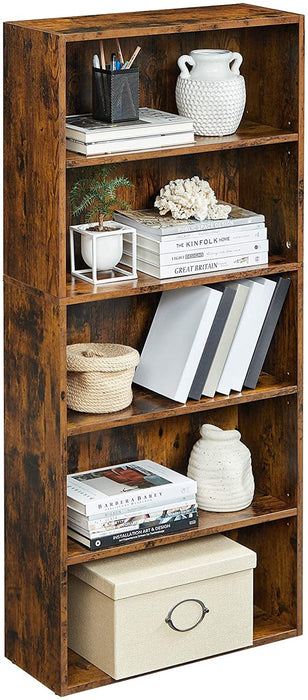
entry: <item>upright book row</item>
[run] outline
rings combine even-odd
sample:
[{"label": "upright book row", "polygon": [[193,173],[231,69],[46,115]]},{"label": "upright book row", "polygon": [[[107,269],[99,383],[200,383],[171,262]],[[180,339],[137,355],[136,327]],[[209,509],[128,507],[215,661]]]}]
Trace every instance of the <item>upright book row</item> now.
[{"label": "upright book row", "polygon": [[134,382],[144,387],[181,403],[185,403],[188,397],[198,400],[203,396],[213,397],[216,392],[227,395],[232,391],[241,392],[243,387],[254,389],[257,384],[272,337],[290,285],[289,277],[268,276],[163,292],[142,352],[140,362],[135,373]]}]

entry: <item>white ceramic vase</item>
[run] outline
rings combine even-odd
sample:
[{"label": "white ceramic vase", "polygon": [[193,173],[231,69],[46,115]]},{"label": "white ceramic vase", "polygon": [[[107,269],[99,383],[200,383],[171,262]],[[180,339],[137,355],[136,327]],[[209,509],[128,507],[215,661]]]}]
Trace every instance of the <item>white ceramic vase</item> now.
[{"label": "white ceramic vase", "polygon": [[[244,77],[240,75],[239,69],[243,59],[240,53],[225,50],[200,49],[191,51],[189,55],[183,55],[177,60],[181,73],[177,80],[176,89],[176,101],[179,114],[193,120],[196,134],[211,136],[221,136],[234,133],[238,127],[242,118],[246,102],[246,93]],[[189,73],[187,64],[193,67]]]},{"label": "white ceramic vase", "polygon": [[254,493],[254,479],[252,471],[250,450],[241,441],[241,433],[236,430],[223,430],[213,425],[206,424],[201,427],[201,437],[194,446],[190,456],[187,475],[197,482],[197,501],[199,508],[209,511],[220,512],[231,512],[240,510],[249,506],[252,501]]}]

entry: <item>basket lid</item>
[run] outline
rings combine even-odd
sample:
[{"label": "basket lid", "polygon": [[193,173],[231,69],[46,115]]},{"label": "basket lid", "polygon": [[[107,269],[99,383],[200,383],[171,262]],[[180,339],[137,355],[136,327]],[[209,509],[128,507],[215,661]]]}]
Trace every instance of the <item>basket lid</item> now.
[{"label": "basket lid", "polygon": [[80,372],[116,372],[136,367],[139,361],[139,354],[137,350],[132,347],[118,344],[96,343],[86,343],[82,344],[76,344],[68,345],[66,351],[67,362],[66,363],[67,371]]},{"label": "basket lid", "polygon": [[254,568],[256,564],[256,553],[246,547],[222,535],[214,535],[200,540],[168,545],[152,551],[144,551],[121,555],[107,559],[73,566],[73,575],[110,598],[115,600],[204,580]]}]

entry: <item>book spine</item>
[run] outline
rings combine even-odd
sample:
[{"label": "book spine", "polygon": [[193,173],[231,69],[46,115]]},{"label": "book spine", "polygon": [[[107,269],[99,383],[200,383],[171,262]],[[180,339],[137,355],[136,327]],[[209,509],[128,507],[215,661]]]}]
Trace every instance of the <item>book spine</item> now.
[{"label": "book spine", "polygon": [[265,219],[264,215],[260,214],[247,213],[247,215],[242,215],[242,218],[237,217],[225,219],[208,219],[200,222],[196,220],[192,221],[188,219],[186,223],[183,222],[162,227],[158,225],[154,227],[142,223],[142,221],[129,216],[124,215],[115,211],[114,216],[115,220],[128,224],[145,233],[150,232],[160,236],[168,236],[177,234],[201,232],[213,230],[219,230],[225,228],[231,228],[237,226],[261,224],[265,225]]},{"label": "book spine", "polygon": [[68,518],[68,525],[74,530],[87,537],[102,537],[115,534],[118,532],[125,532],[128,530],[139,530],[144,527],[148,527],[152,525],[161,525],[167,522],[173,522],[185,518],[189,518],[196,513],[197,506],[196,502],[189,504],[186,509],[169,512],[150,513],[148,517],[138,517],[126,518],[121,521],[111,521],[107,527],[99,521],[92,521],[87,524],[82,525],[69,517]]},{"label": "book spine", "polygon": [[172,522],[164,523],[160,525],[147,526],[139,530],[130,530],[103,537],[88,538],[79,534],[70,528],[68,528],[68,535],[73,539],[82,543],[91,550],[96,550],[125,544],[167,534],[174,534],[184,530],[194,528],[198,526],[198,516],[196,512],[191,518]]},{"label": "book spine", "polygon": [[[196,262],[204,260],[210,260],[232,256],[243,255],[260,252],[267,252],[269,248],[269,241],[266,239],[259,241],[252,240],[235,244],[226,244],[221,246],[213,247],[211,245],[206,248],[193,248],[184,252],[163,253],[159,254],[150,251],[143,247],[137,245],[137,257],[147,262],[151,262],[155,265],[160,266]],[[124,240],[124,253],[132,255],[132,245]]]},{"label": "book spine", "polygon": [[[182,253],[183,254],[197,252],[201,249],[214,248],[236,244],[267,240],[267,228],[262,224],[257,224],[250,227],[241,226],[227,229],[222,229],[221,233],[213,232],[206,235],[194,232],[170,236],[163,238],[154,234],[147,236],[137,231],[137,245],[152,251],[159,255]],[[124,234],[124,241],[131,246],[131,239]]]},{"label": "book spine", "polygon": [[[186,484],[183,482],[179,484],[168,484],[164,486],[156,487],[155,486],[145,489],[144,492],[136,490],[125,492],[125,511],[131,510],[145,506],[158,507],[167,503],[170,507],[170,503],[175,502],[183,498],[191,498],[192,494],[192,487],[190,483]],[[92,515],[100,512],[110,516],[123,511],[122,506],[116,507],[114,503],[110,501],[96,499],[87,503],[80,503],[75,496],[74,502],[71,497],[68,489],[68,505],[85,515]]]},{"label": "book spine", "polygon": [[103,517],[99,514],[94,519],[93,516],[88,517],[77,512],[68,507],[68,518],[70,522],[86,529],[95,531],[113,529],[116,527],[121,527],[129,521],[138,521],[162,517],[166,513],[171,515],[176,512],[179,513],[187,511],[195,506],[195,495],[190,499],[176,503],[166,504],[158,508],[156,506],[152,508],[140,509],[129,511],[123,509],[123,512],[117,513],[113,516],[109,513]]},{"label": "book spine", "polygon": [[[268,252],[240,256],[230,257],[213,261],[195,263],[179,265],[170,265],[162,267],[158,267],[137,259],[137,269],[160,279],[167,279],[171,277],[182,277],[191,275],[202,274],[223,270],[232,269],[237,269],[245,267],[264,265],[268,263]],[[125,253],[122,258],[123,263],[130,264],[131,258]]]}]

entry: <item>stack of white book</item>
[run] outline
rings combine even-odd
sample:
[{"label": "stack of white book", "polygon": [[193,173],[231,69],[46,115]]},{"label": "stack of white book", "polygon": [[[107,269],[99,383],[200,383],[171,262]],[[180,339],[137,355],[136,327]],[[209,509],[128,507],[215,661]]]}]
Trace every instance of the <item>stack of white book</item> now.
[{"label": "stack of white book", "polygon": [[[199,221],[193,220],[176,220],[169,216],[162,216],[154,209],[134,211],[116,211],[114,217],[116,221],[137,228],[137,269],[159,279],[209,273],[215,271],[240,268],[267,264],[269,244],[264,216],[233,205],[228,219]],[[132,251],[130,239],[124,237],[124,252],[122,263],[131,264]]]},{"label": "stack of white book", "polygon": [[181,403],[185,403],[188,397],[198,400],[203,396],[213,397],[216,391],[227,396],[232,391],[241,392],[243,387],[255,389],[290,285],[290,279],[277,276],[269,276],[197,287],[172,290],[163,292],[141,354],[140,361],[135,373],[134,383]]},{"label": "stack of white book", "polygon": [[137,461],[70,475],[67,478],[68,535],[92,550],[119,545],[164,534],[171,534],[198,526],[198,517],[196,499],[197,486],[195,481],[172,470],[148,460]]},{"label": "stack of white book", "polygon": [[163,147],[174,147],[187,144],[191,144],[194,140],[193,121],[188,118],[154,109],[144,107],[139,110],[139,120],[112,124],[94,120],[91,114],[77,115],[71,115],[66,117],[66,149],[88,156],[115,153],[125,151],[152,150]]}]

